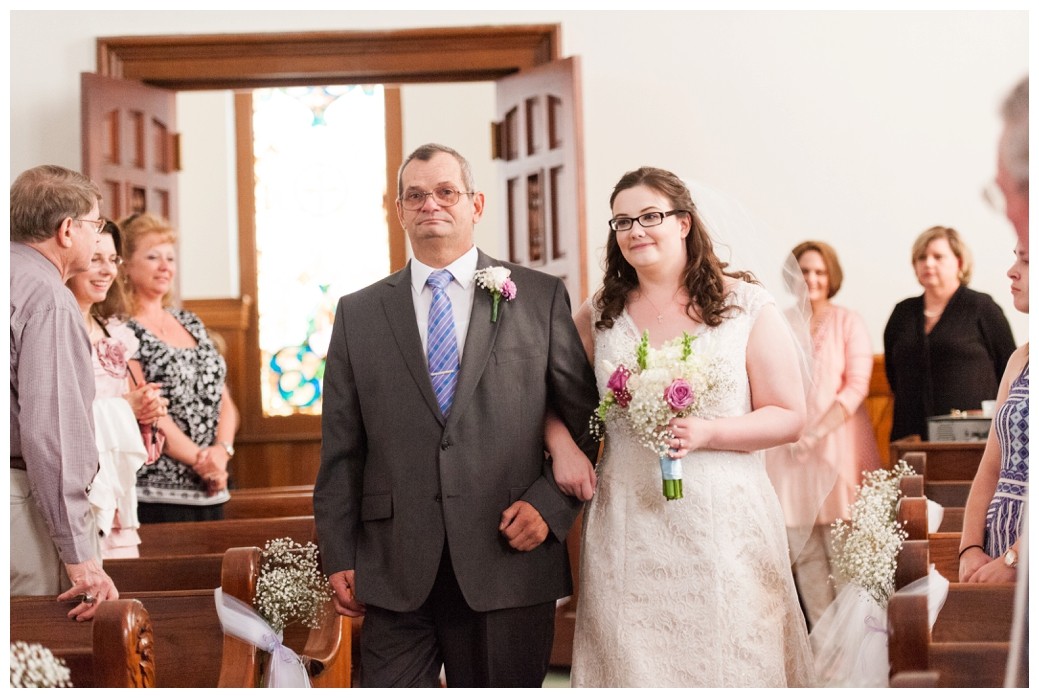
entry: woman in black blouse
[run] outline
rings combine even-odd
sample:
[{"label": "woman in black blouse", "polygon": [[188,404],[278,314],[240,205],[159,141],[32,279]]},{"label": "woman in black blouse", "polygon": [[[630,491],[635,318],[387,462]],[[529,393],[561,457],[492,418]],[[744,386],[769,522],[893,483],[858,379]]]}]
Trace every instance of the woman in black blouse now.
[{"label": "woman in black blouse", "polygon": [[980,409],[982,400],[995,399],[1000,379],[1015,345],[1010,327],[1001,309],[990,296],[967,288],[972,268],[970,252],[954,229],[938,226],[924,231],[913,244],[912,263],[918,280],[924,290],[923,295],[904,300],[895,306],[884,331],[885,365],[887,377],[895,399],[891,441],[915,434],[927,439],[927,418],[948,413],[952,410]]}]

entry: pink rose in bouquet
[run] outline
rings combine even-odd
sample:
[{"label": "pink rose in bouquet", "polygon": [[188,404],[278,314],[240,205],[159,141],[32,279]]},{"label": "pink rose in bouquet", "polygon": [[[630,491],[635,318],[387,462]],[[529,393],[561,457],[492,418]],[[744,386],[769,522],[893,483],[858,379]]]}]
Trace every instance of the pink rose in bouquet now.
[{"label": "pink rose in bouquet", "polygon": [[692,405],[695,399],[695,393],[693,388],[684,378],[676,378],[666,389],[664,395],[666,401],[669,407],[675,412],[680,412]]}]

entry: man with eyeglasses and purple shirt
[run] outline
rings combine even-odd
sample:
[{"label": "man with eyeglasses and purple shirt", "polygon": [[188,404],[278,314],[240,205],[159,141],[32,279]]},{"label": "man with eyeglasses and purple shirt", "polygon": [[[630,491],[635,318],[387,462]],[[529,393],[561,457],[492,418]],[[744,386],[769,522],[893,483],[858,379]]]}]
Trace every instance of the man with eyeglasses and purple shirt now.
[{"label": "man with eyeglasses and purple shirt", "polygon": [[89,339],[78,304],[65,283],[72,275],[88,270],[104,224],[99,212],[100,192],[96,185],[82,174],[57,166],[43,165],[23,172],[11,185],[10,306],[11,357],[10,429],[11,447],[10,564],[12,596],[58,594],[58,602],[74,602],[68,617],[83,621],[93,618],[99,601],[119,598],[115,585],[102,568],[96,528],[87,495],[98,466],[91,407],[95,391]]}]

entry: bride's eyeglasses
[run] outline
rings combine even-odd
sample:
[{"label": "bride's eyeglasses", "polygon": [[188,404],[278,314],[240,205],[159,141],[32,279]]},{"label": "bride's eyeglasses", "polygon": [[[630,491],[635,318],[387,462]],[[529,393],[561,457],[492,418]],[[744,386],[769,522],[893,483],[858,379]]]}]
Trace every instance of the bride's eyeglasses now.
[{"label": "bride's eyeglasses", "polygon": [[678,209],[665,212],[649,212],[636,217],[617,217],[609,221],[610,229],[616,232],[631,230],[636,220],[642,228],[646,228],[658,226],[662,224],[665,218],[673,215],[677,213],[689,213],[685,210]]}]

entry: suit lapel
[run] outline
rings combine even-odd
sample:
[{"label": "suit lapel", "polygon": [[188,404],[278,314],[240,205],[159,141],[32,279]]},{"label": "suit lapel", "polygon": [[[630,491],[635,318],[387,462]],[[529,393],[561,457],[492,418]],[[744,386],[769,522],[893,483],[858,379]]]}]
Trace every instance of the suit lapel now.
[{"label": "suit lapel", "polygon": [[427,360],[423,352],[421,339],[418,330],[411,286],[411,262],[388,282],[392,287],[384,300],[384,308],[388,323],[399,350],[412,377],[432,412],[443,421],[429,375]]},{"label": "suit lapel", "polygon": [[[449,422],[464,412],[466,406],[472,397],[489,360],[502,319],[501,311],[497,323],[491,323],[492,304],[490,293],[480,287],[474,287],[474,296],[459,378],[451,410]],[[495,260],[480,251],[478,255],[477,269],[498,264]]]}]

